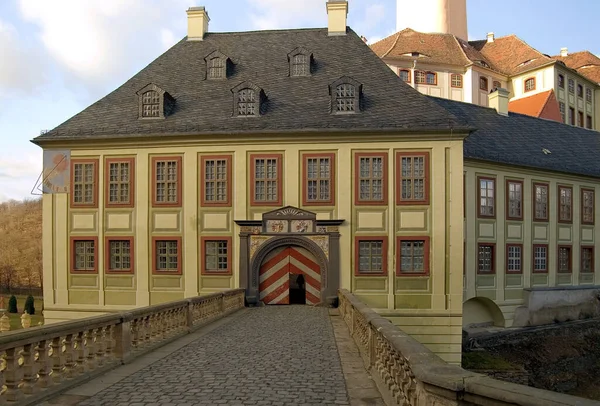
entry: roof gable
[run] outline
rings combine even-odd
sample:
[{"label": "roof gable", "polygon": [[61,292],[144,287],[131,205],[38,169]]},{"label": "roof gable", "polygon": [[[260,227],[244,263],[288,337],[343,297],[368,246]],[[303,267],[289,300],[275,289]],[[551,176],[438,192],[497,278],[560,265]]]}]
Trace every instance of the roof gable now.
[{"label": "roof gable", "polygon": [[549,91],[537,93],[533,95],[510,101],[508,107],[510,112],[523,114],[534,117],[547,119],[562,122],[562,118],[559,105],[553,90],[549,90]]},{"label": "roof gable", "polygon": [[[285,132],[328,131],[442,131],[461,128],[461,122],[442,108],[401,81],[370,49],[351,29],[346,36],[329,36],[326,28],[230,33],[207,33],[203,41],[180,41],[116,90],[48,133],[38,137],[36,141],[48,139],[135,136],[178,134],[263,133],[270,131]],[[176,108],[167,118],[159,123],[137,121],[138,108],[135,92],[149,83],[157,83],[176,100]],[[362,113],[342,116],[330,114],[329,85],[342,76],[350,76],[363,85]],[[265,114],[253,120],[232,119],[232,88],[237,84],[246,81],[260,85],[267,99]],[[197,63],[216,50],[230,58],[236,65],[228,80],[202,80],[206,75],[206,63]],[[310,50],[315,59],[312,76],[289,78],[289,52],[300,47]]]}]

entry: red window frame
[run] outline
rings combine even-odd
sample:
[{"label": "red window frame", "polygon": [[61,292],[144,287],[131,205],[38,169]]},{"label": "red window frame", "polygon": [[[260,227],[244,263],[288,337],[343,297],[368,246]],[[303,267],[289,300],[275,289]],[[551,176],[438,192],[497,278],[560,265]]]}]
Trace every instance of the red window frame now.
[{"label": "red window frame", "polygon": [[[523,215],[524,207],[523,203],[524,197],[524,184],[522,180],[507,179],[505,183],[505,193],[506,197],[505,208],[505,213],[506,219],[511,220],[516,220],[523,221]],[[510,216],[510,184],[519,184],[521,192],[520,193],[520,216]]]},{"label": "red window frame", "polygon": [[[573,220],[573,204],[574,200],[573,191],[573,187],[569,186],[559,185],[557,189],[557,218],[558,216],[557,222],[567,224],[572,224]],[[570,208],[569,219],[565,220],[561,218],[561,190],[566,189],[570,190],[571,201],[570,202]]]},{"label": "red window frame", "polygon": [[[283,196],[282,197],[283,179],[284,179],[283,172],[283,154],[279,153],[274,154],[250,154],[250,206],[282,206]],[[255,190],[256,186],[255,183],[256,179],[255,178],[256,160],[261,159],[277,159],[277,166],[278,176],[276,180],[277,184],[277,201],[264,201],[255,199]]]},{"label": "red window frame", "polygon": [[[153,236],[152,239],[152,245],[151,249],[152,255],[152,275],[182,275],[182,237],[176,236]],[[171,271],[157,270],[157,256],[156,243],[159,241],[177,241],[177,271]]]},{"label": "red window frame", "polygon": [[[492,177],[484,176],[477,176],[477,195],[476,193],[477,201],[477,211],[478,209],[477,217],[481,218],[496,219],[496,212],[497,190],[497,185],[496,178]],[[492,181],[494,189],[493,206],[493,215],[485,215],[481,214],[481,180]]]},{"label": "red window frame", "polygon": [[[412,152],[400,151],[396,153],[396,205],[430,205],[430,153],[426,151]],[[424,157],[424,199],[402,199],[402,167],[401,163],[403,158],[406,157],[414,158],[415,157]],[[414,176],[410,179],[414,180]]]},{"label": "red window frame", "polygon": [[[524,80],[524,92],[528,92],[533,91],[536,89],[536,79],[535,77],[531,77]],[[531,88],[528,89],[528,83],[533,83]]]},{"label": "red window frame", "polygon": [[[388,153],[386,152],[355,152],[354,185],[355,189],[354,196],[355,205],[367,205],[384,206],[388,205]],[[364,158],[366,157],[381,157],[382,159],[383,172],[382,177],[382,200],[360,200],[360,158]]]},{"label": "red window frame", "polygon": [[[302,204],[305,206],[335,206],[335,195],[336,189],[335,190],[336,181],[335,183],[336,175],[335,167],[336,161],[336,153],[301,153],[302,163]],[[328,200],[308,200],[308,159],[314,159],[317,158],[328,158],[330,163],[329,175],[330,197]]]},{"label": "red window frame", "polygon": [[[133,208],[135,204],[135,158],[131,157],[126,157],[122,158],[106,158],[105,161],[105,201],[105,207],[110,208]],[[110,163],[129,163],[129,202],[110,202]]]},{"label": "red window frame", "polygon": [[401,78],[400,74],[402,73],[400,72],[406,72],[407,74],[407,80],[402,80],[406,83],[411,83],[411,71],[406,69],[399,69],[398,74],[399,78]]},{"label": "red window frame", "polygon": [[[98,274],[98,255],[99,251],[98,246],[98,236],[71,236],[69,244],[70,250],[69,256],[70,258],[70,274]],[[76,260],[75,259],[76,254],[75,247],[75,243],[79,241],[92,241],[94,244],[94,270],[76,270],[75,267]]]},{"label": "red window frame", "polygon": [[[132,236],[125,237],[119,236],[106,236],[105,239],[105,244],[104,248],[105,254],[105,262],[104,266],[106,274],[134,274],[134,266],[135,258],[134,254],[135,250],[134,243],[134,237]],[[110,243],[113,241],[128,241],[130,244],[130,268],[125,270],[114,270],[110,268],[110,260],[111,256]]]},{"label": "red window frame", "polygon": [[[388,244],[388,236],[371,236],[367,237],[363,236],[356,236],[355,239],[354,255],[355,271],[355,276],[388,276],[388,262],[387,258]],[[382,241],[382,272],[361,272],[360,269],[359,252],[360,242],[364,241]]]},{"label": "red window frame", "polygon": [[[153,156],[151,159],[152,171],[151,169],[152,205],[154,207],[182,207],[182,185],[183,181],[182,176],[182,156]],[[157,202],[157,170],[156,166],[158,162],[162,162],[165,161],[177,161],[177,184],[176,188],[177,198],[177,202]]]},{"label": "red window frame", "polygon": [[[580,204],[581,206],[580,210],[581,214],[581,224],[588,225],[594,225],[595,223],[595,190],[590,188],[581,188]],[[592,194],[592,217],[591,221],[586,221],[584,215],[584,194],[589,192]]]},{"label": "red window frame", "polygon": [[[397,254],[396,263],[397,263],[396,270],[396,276],[400,277],[421,276],[430,276],[430,236],[398,236],[396,242],[396,256]],[[424,268],[423,272],[403,272],[401,268],[401,243],[405,241],[424,241]]]},{"label": "red window frame", "polygon": [[[452,89],[453,88],[463,88],[463,76],[460,74],[451,74],[451,78],[450,80]],[[458,86],[454,84],[456,78],[458,78],[457,82],[459,82]]]},{"label": "red window frame", "polygon": [[[228,236],[202,236],[200,239],[201,271],[201,275],[209,276],[212,275],[232,275],[232,237]],[[227,262],[228,268],[225,270],[221,270],[215,271],[211,270],[207,270],[206,265],[206,242],[213,242],[216,241],[227,241]]]},{"label": "red window frame", "polygon": [[[232,155],[201,155],[200,160],[200,180],[201,207],[230,207],[232,203]],[[206,173],[206,161],[218,161],[220,160],[225,160],[227,173],[226,180],[226,192],[227,196],[224,201],[208,201],[206,198],[206,185],[205,181]]]},{"label": "red window frame", "polygon": [[[99,159],[86,159],[82,158],[80,159],[71,159],[70,178],[70,208],[98,208],[99,178]],[[76,164],[89,164],[93,164],[94,171],[93,178],[94,185],[93,190],[93,201],[88,203],[84,202],[74,202],[74,187],[75,186],[74,181],[75,170],[74,169]]]},{"label": "red window frame", "polygon": [[[533,183],[532,199],[533,217],[535,222],[548,222],[550,214],[550,204],[549,199],[550,187],[548,183],[538,182]],[[538,186],[546,188],[546,218],[537,217],[537,211],[536,207],[537,203],[537,188]]]}]

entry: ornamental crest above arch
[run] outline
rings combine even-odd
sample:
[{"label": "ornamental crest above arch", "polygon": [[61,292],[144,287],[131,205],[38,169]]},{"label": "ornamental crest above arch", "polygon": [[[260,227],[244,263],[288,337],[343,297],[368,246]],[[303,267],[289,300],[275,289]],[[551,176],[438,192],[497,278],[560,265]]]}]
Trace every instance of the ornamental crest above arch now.
[{"label": "ornamental crest above arch", "polygon": [[287,206],[282,208],[268,212],[263,215],[263,232],[268,233],[296,233],[300,234],[305,233],[314,233],[316,225],[316,214],[314,213],[291,206]]}]

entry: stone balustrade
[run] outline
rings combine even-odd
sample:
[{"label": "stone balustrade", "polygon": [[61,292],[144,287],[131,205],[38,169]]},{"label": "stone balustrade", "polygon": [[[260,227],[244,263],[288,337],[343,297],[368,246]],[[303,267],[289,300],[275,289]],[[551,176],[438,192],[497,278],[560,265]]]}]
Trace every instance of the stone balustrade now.
[{"label": "stone balustrade", "polygon": [[447,363],[386,319],[379,315],[346,290],[340,290],[338,294],[340,315],[348,326],[350,333],[358,347],[367,368],[375,381],[387,404],[418,406],[425,405],[447,406],[454,405],[512,405],[545,406],[574,405],[582,406],[600,404],[595,401],[530,387],[496,380],[480,374],[473,373]]},{"label": "stone balustrade", "polygon": [[0,405],[30,405],[80,384],[117,366],[163,345],[239,309],[244,307],[244,289],[237,289],[218,293],[111,314],[7,332],[0,335]]}]

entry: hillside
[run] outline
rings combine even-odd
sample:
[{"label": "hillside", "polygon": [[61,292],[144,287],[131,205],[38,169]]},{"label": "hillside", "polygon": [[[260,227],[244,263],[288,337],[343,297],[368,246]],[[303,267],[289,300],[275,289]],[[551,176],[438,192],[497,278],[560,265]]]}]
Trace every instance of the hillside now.
[{"label": "hillside", "polygon": [[13,200],[0,204],[0,292],[6,292],[15,288],[40,288],[42,284],[42,199],[18,201]]}]

